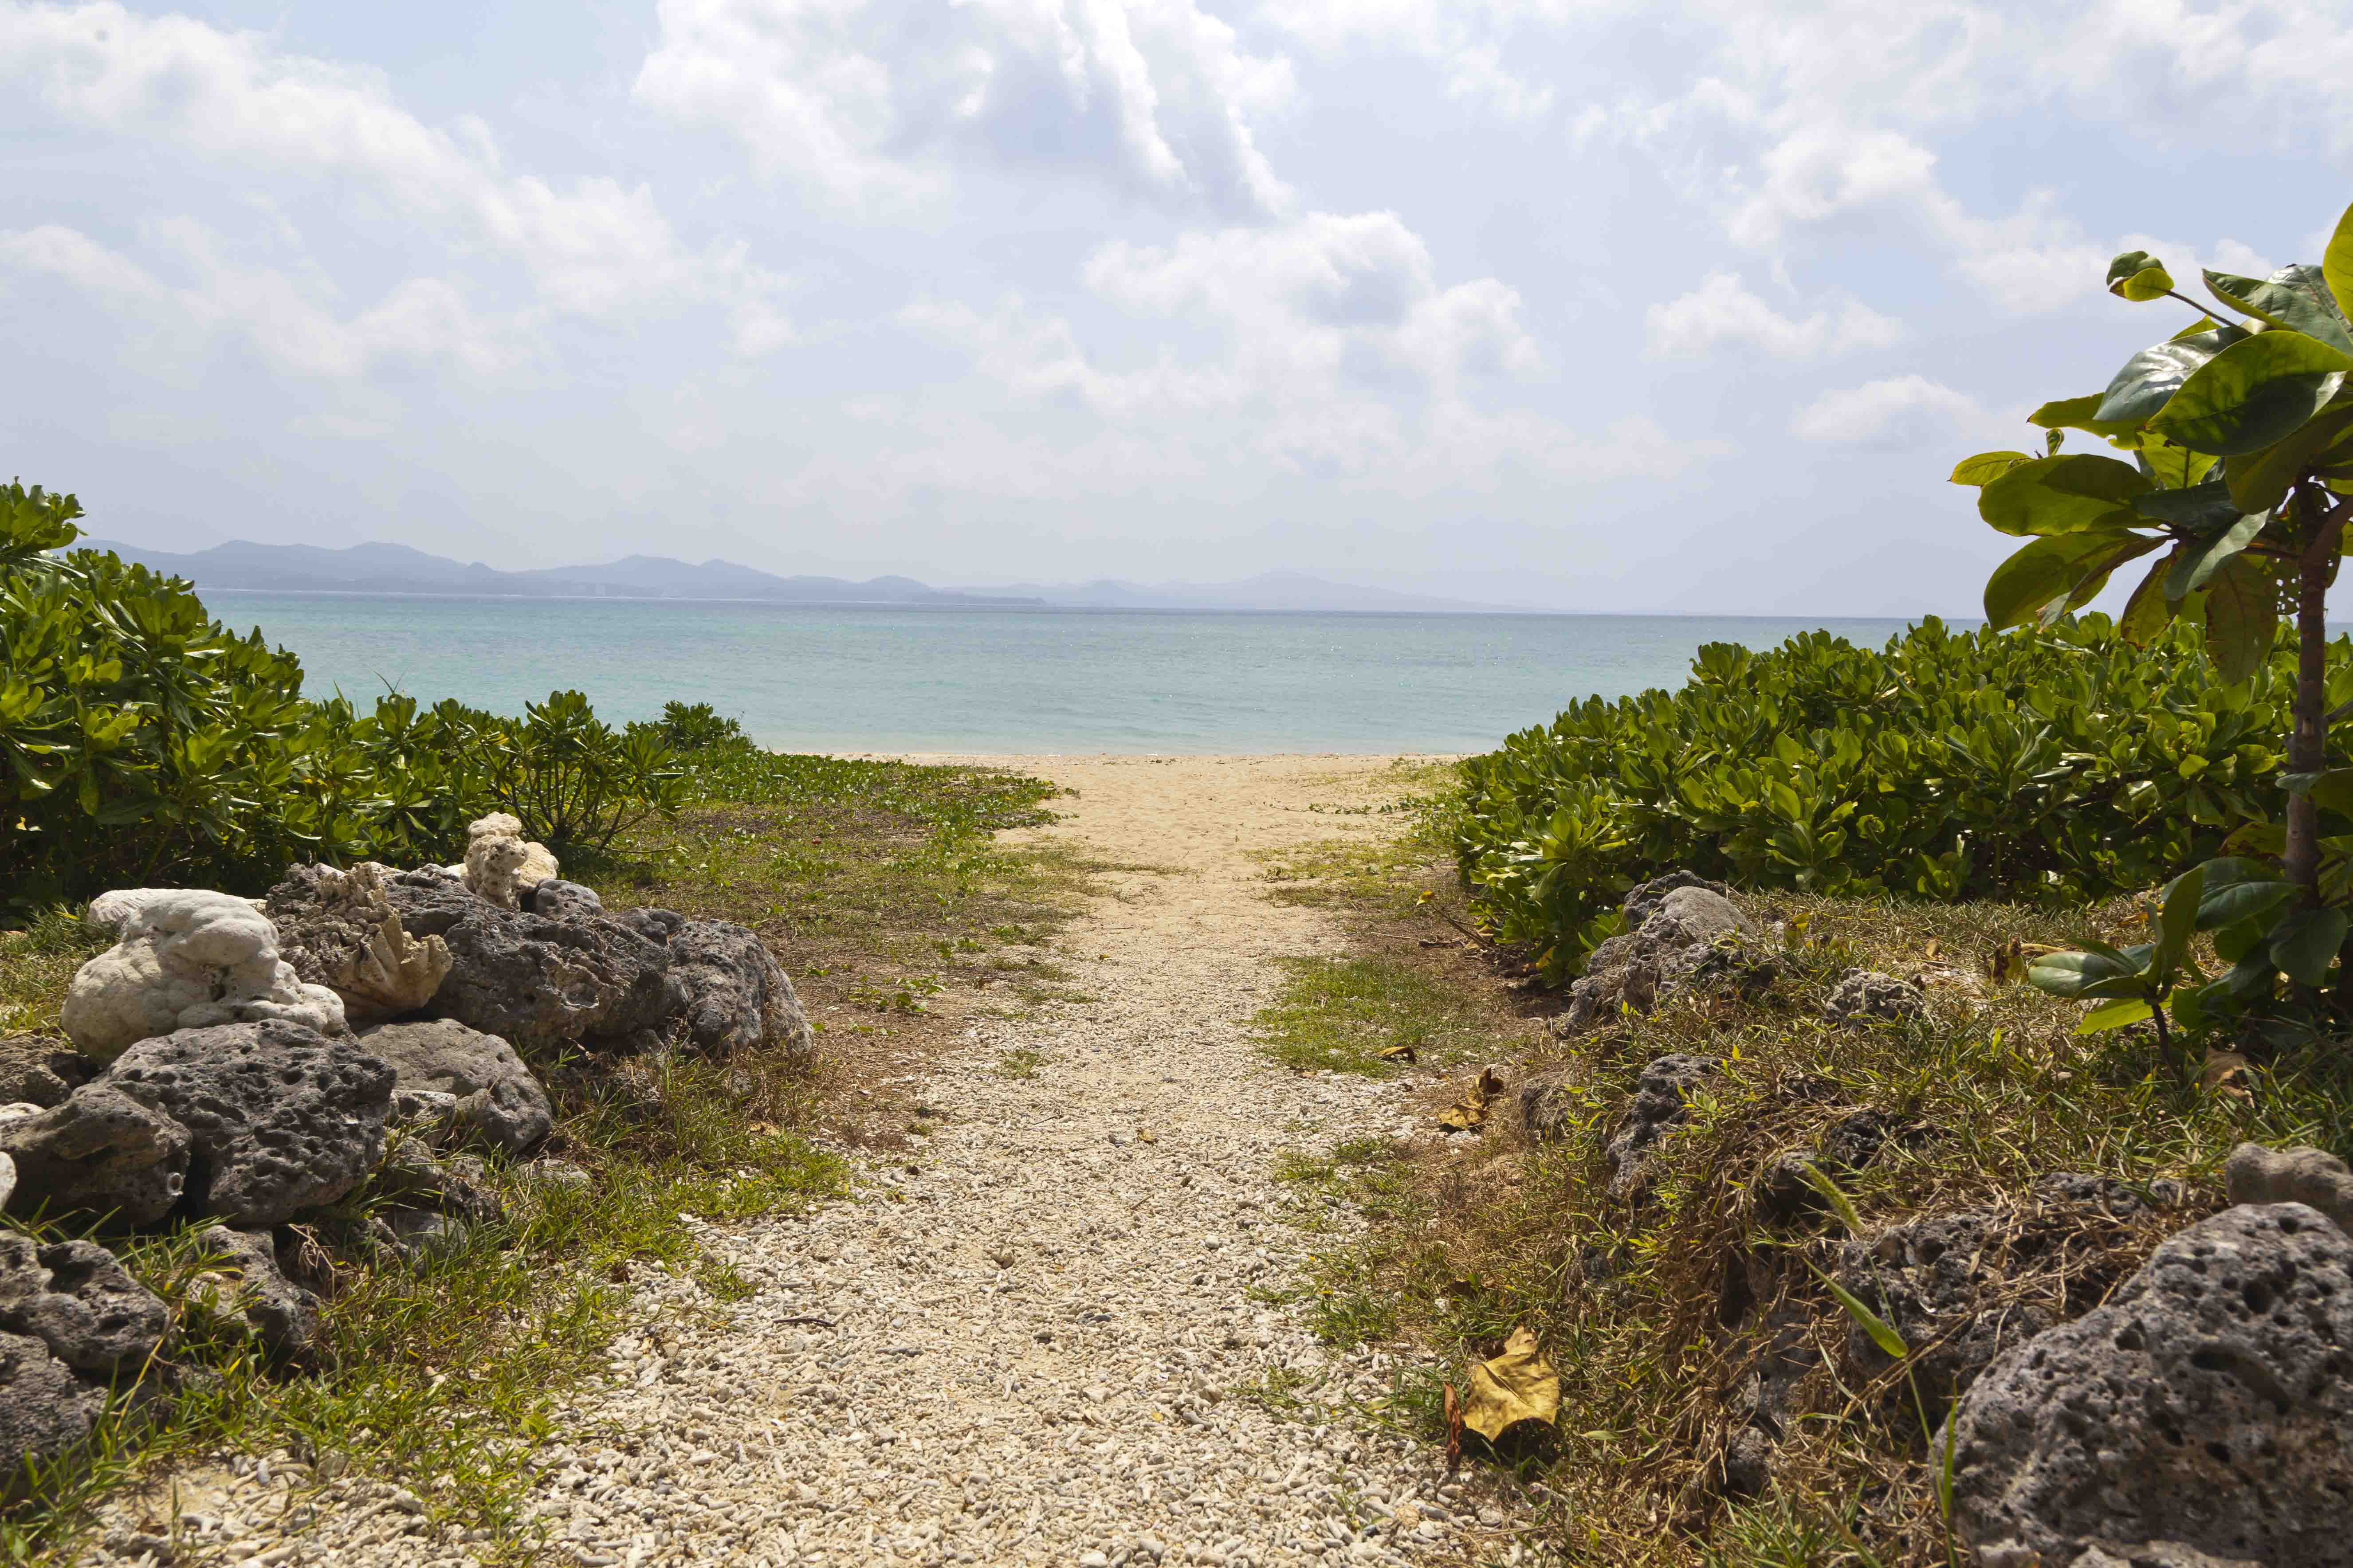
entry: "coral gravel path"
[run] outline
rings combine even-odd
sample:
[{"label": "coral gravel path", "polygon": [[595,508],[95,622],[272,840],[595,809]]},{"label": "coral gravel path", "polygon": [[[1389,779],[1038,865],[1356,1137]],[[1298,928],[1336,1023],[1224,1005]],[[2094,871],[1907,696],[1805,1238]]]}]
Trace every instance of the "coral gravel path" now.
[{"label": "coral gravel path", "polygon": [[[1110,863],[1105,891],[1060,941],[1077,999],[976,1026],[967,1043],[933,1064],[922,1092],[938,1129],[892,1164],[865,1163],[857,1195],[805,1219],[703,1228],[705,1245],[758,1289],[719,1312],[691,1282],[660,1274],[644,1287],[647,1329],[615,1346],[612,1384],[583,1394],[531,1506],[546,1521],[554,1560],[585,1563],[1301,1563],[1461,1560],[1487,1534],[1429,1456],[1335,1413],[1387,1387],[1377,1358],[1326,1356],[1287,1300],[1313,1239],[1282,1222],[1272,1168],[1279,1151],[1410,1131],[1403,1086],[1276,1069],[1253,1052],[1247,1020],[1277,992],[1280,957],[1343,951],[1331,916],[1268,900],[1260,850],[1377,832],[1378,817],[1310,811],[1311,805],[1380,800],[1384,759],[1000,759],[1077,790],[1047,836]],[[477,1549],[424,1529],[413,1495],[351,1481],[296,1535],[259,1528],[229,1551],[268,1563],[464,1563]],[[1239,1393],[1281,1369],[1317,1407],[1279,1417]],[[1001,1070],[1016,1050],[1039,1058],[1032,1078]]]}]

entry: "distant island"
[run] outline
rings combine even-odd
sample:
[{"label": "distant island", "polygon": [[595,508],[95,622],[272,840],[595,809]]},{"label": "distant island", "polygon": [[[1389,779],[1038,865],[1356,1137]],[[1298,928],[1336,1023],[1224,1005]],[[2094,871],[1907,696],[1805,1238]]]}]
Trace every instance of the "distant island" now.
[{"label": "distant island", "polygon": [[200,592],[259,592],[552,598],[608,598],[901,605],[953,608],[1089,608],[1424,613],[1510,613],[1524,608],[1406,594],[1328,581],[1303,574],[1278,572],[1225,583],[1141,584],[1109,579],[1073,584],[1022,584],[1002,588],[936,588],[911,578],[891,575],[859,581],[816,575],[782,576],[720,559],[693,563],[659,556],[634,555],[606,564],[506,571],[433,555],[404,545],[378,542],[338,548],[235,541],[198,552],[177,553],[93,539],[82,547],[112,552],[125,560],[190,580]]}]

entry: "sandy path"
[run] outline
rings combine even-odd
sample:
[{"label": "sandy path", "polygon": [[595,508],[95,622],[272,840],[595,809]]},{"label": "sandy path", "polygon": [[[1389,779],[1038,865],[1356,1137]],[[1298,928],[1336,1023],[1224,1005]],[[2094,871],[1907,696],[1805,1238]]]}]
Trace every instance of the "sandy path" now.
[{"label": "sandy path", "polygon": [[[1233,1392],[1286,1366],[1321,1382],[1320,1402],[1379,1389],[1381,1371],[1369,1358],[1327,1359],[1291,1309],[1252,1295],[1293,1280],[1310,1239],[1274,1216],[1276,1152],[1408,1129],[1400,1088],[1274,1069],[1254,1055],[1244,1024],[1277,988],[1276,957],[1340,950],[1329,916],[1267,901],[1258,849],[1377,831],[1381,818],[1307,812],[1309,803],[1378,800],[1379,759],[1006,759],[1079,791],[1050,834],[1124,867],[1060,943],[1083,1001],[987,1024],[936,1066],[923,1093],[940,1127],[902,1165],[868,1168],[858,1196],[804,1220],[705,1229],[704,1241],[760,1288],[721,1317],[695,1312],[697,1288],[664,1276],[645,1291],[650,1330],[616,1346],[613,1385],[581,1401],[537,1504],[564,1556],[583,1563],[1004,1563],[1407,1562],[1460,1543],[1469,1528],[1427,1456],[1339,1424],[1281,1421]],[[302,1550],[338,1563],[463,1563],[462,1547],[424,1540],[395,1511],[346,1531],[329,1521]],[[1015,1048],[1043,1058],[1029,1079],[996,1070]]]}]

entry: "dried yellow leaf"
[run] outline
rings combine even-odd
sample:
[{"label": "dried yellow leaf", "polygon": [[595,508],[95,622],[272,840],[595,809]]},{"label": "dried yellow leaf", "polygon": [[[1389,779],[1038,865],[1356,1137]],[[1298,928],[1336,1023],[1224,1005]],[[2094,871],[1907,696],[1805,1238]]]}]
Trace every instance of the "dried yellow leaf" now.
[{"label": "dried yellow leaf", "polygon": [[1502,1353],[1472,1369],[1461,1394],[1462,1425],[1495,1444],[1511,1426],[1530,1420],[1550,1425],[1556,1420],[1559,1405],[1558,1373],[1541,1356],[1534,1332],[1523,1325],[1513,1331]]},{"label": "dried yellow leaf", "polygon": [[1441,1127],[1460,1131],[1473,1131],[1483,1123],[1494,1100],[1502,1094],[1505,1083],[1497,1069],[1492,1066],[1482,1069],[1478,1079],[1466,1090],[1463,1096],[1440,1114],[1438,1121]]}]

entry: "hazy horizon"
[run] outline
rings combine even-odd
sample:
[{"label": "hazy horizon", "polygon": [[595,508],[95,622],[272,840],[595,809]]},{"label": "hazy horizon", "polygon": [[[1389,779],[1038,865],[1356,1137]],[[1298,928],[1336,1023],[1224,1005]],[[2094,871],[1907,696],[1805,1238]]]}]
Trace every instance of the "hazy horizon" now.
[{"label": "hazy horizon", "polygon": [[981,0],[944,9],[895,0],[662,0],[593,9],[427,4],[388,10],[244,0],[142,5],[0,4],[0,123],[10,216],[0,226],[0,290],[17,325],[5,409],[13,474],[80,495],[97,535],[182,552],[236,538],[335,545],[383,539],[512,570],[652,554],[859,580],[892,574],[976,590],[1026,581],[1225,582],[1284,570],[1377,588],[1579,613],[1908,616],[1965,608],[2007,546],[1943,479],[1959,455],[2033,440],[2021,417],[2043,399],[2084,392],[2187,313],[2103,295],[2105,258],[2131,246],[2245,272],[2315,258],[2342,195],[2287,196],[2304,169],[2344,164],[2353,14],[2298,0],[2046,7],[1948,0],[1924,6],[1308,0]]}]

